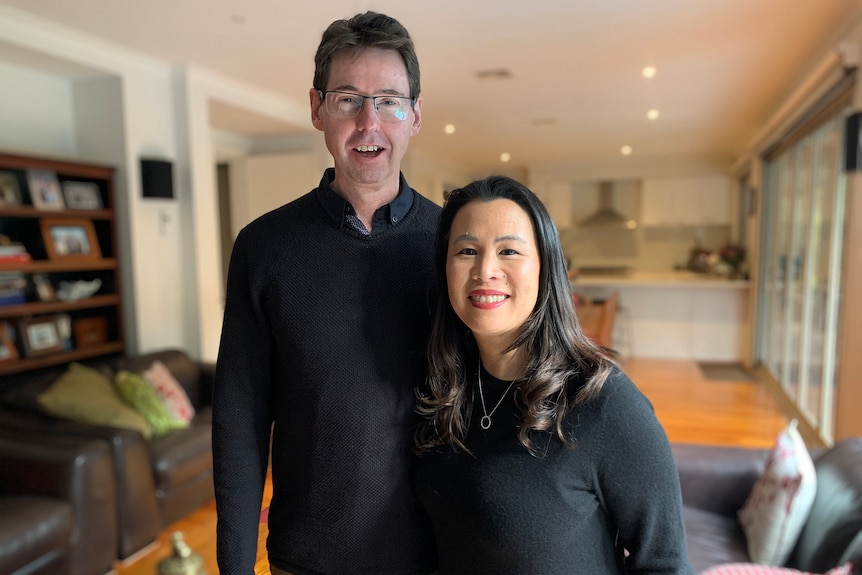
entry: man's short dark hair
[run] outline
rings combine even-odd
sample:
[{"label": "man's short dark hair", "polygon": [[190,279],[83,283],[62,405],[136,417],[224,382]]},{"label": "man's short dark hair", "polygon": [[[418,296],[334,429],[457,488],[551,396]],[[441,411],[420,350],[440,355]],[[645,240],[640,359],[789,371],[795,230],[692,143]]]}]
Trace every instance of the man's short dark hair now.
[{"label": "man's short dark hair", "polygon": [[377,48],[397,51],[405,63],[410,91],[409,98],[416,99],[420,95],[420,76],[419,65],[413,42],[406,28],[393,18],[379,13],[369,11],[347,19],[335,20],[324,32],[315,56],[315,72],[312,86],[317,90],[326,91],[332,60],[337,52],[344,49],[352,49],[356,56],[364,48]]}]

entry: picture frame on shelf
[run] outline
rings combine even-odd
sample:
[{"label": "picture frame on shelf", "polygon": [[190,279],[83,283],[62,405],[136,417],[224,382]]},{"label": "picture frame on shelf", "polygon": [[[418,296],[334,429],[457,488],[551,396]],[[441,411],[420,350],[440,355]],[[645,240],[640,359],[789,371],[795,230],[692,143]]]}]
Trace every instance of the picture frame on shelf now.
[{"label": "picture frame on shelf", "polygon": [[103,208],[102,198],[97,184],[94,182],[70,181],[64,181],[62,187],[67,209],[84,210],[97,210]]},{"label": "picture frame on shelf", "polygon": [[7,206],[18,206],[22,204],[22,197],[18,177],[15,172],[7,170],[0,170],[0,207]]},{"label": "picture frame on shelf", "polygon": [[15,332],[14,327],[9,321],[0,321],[0,363],[7,361],[17,360],[19,357],[15,342]]},{"label": "picture frame on shelf", "polygon": [[87,219],[47,218],[43,218],[40,222],[41,229],[47,255],[50,260],[89,259],[100,259],[101,255],[99,244],[92,221]]},{"label": "picture frame on shelf", "polygon": [[55,316],[45,316],[43,317],[20,319],[19,324],[19,331],[25,355],[30,358],[65,350],[65,346],[60,334]]},{"label": "picture frame on shelf", "polygon": [[40,210],[47,210],[60,211],[65,209],[65,204],[64,199],[56,173],[50,170],[34,169],[26,170],[28,187],[31,201],[34,207]]}]

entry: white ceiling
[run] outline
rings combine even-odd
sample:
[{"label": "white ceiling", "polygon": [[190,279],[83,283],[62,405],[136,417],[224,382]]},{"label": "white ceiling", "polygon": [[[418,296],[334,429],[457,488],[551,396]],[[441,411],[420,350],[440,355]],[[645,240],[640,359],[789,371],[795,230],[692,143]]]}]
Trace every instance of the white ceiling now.
[{"label": "white ceiling", "polygon": [[[4,0],[6,4],[172,63],[198,65],[306,105],[313,72],[313,56],[322,31],[330,22],[371,8],[399,19],[414,37],[422,72],[423,128],[412,145],[476,170],[494,170],[503,151],[511,154],[511,166],[555,166],[573,158],[583,161],[618,158],[623,145],[633,146],[634,154],[644,158],[698,158],[730,164],[743,152],[756,132],[825,49],[862,16],[861,0],[532,0],[524,3],[505,0],[395,0],[303,2],[280,0]],[[263,116],[220,107],[214,120],[217,126],[250,134],[313,128],[272,124]],[[477,71],[508,68],[511,79],[477,79]],[[658,74],[648,81],[639,73],[645,65],[657,66]],[[454,135],[445,135],[442,128],[449,122],[457,127]],[[645,113],[655,107],[662,115],[653,122]]]}]

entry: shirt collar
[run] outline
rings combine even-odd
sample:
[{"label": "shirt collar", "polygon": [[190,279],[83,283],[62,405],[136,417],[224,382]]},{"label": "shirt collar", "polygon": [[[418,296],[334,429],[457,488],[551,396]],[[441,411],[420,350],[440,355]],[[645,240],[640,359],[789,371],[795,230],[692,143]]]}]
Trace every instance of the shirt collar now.
[{"label": "shirt collar", "polygon": [[[384,230],[401,222],[413,205],[415,192],[408,185],[404,176],[399,174],[399,193],[392,202],[379,208],[375,213],[372,234],[381,231],[380,224],[386,223]],[[331,188],[331,184],[335,176],[335,168],[326,168],[316,193],[319,200],[330,218],[340,226],[346,226],[345,216],[355,212],[351,204]]]}]

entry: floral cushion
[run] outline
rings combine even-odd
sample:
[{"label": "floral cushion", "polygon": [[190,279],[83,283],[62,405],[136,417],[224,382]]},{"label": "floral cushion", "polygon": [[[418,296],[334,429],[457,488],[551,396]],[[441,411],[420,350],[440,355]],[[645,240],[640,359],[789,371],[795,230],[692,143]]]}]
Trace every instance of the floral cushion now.
[{"label": "floral cushion", "polygon": [[184,389],[165,365],[160,360],[155,360],[148,369],[142,373],[143,377],[152,387],[159,396],[173,418],[188,424],[195,415],[195,409]]},{"label": "floral cushion", "polygon": [[[821,575],[792,569],[749,563],[734,563],[721,565],[703,571],[698,575]],[[852,566],[849,562],[848,564],[832,569],[822,575],[851,575]]]},{"label": "floral cushion", "polygon": [[768,565],[781,566],[786,562],[804,526],[814,501],[817,480],[814,465],[804,442],[797,429],[797,423],[794,419],[780,434],[770,455],[763,473],[754,486],[738,516],[747,543],[749,556],[752,562]]},{"label": "floral cushion", "polygon": [[116,374],[114,382],[121,397],[132,407],[143,416],[150,426],[154,437],[159,437],[167,434],[174,430],[189,427],[188,422],[173,418],[158,394],[142,376],[122,369]]}]

